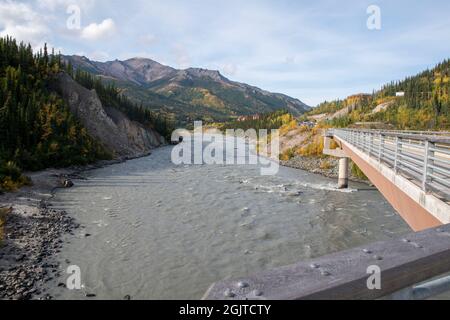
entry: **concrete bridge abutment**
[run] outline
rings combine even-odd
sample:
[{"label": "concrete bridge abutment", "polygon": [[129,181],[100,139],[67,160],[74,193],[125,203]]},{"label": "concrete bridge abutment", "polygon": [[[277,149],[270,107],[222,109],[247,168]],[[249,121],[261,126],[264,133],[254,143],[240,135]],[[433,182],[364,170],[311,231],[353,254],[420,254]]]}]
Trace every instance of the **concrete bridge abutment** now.
[{"label": "concrete bridge abutment", "polygon": [[349,179],[349,158],[344,157],[346,158],[340,158],[339,163],[339,172],[338,185],[338,189],[347,189],[349,185],[348,183]]},{"label": "concrete bridge abutment", "polygon": [[335,157],[340,158],[339,162],[338,185],[338,189],[344,189],[348,188],[349,184],[348,185],[349,179],[349,158],[340,146],[339,148],[332,149],[332,141],[338,144],[333,138],[333,136],[325,135],[324,140],[324,149],[323,153]]}]

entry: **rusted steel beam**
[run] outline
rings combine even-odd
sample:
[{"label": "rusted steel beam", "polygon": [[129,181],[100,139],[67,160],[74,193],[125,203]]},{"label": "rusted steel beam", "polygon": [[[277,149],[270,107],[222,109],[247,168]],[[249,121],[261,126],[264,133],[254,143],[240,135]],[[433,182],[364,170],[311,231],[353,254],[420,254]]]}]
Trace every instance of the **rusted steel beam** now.
[{"label": "rusted steel beam", "polygon": [[[250,300],[259,299],[280,300],[323,299],[377,299],[413,285],[450,271],[450,225],[411,234],[395,240],[374,243],[370,245],[328,255],[317,259],[279,268],[240,278],[218,282],[212,285],[205,295],[203,299],[236,300]],[[374,266],[379,267],[381,271],[381,288],[370,290],[367,284],[369,278],[368,269]]]}]

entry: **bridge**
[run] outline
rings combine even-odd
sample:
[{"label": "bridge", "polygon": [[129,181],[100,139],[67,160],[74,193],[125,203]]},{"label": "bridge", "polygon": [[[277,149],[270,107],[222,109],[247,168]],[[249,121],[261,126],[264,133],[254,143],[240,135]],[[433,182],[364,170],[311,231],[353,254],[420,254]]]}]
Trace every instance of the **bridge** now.
[{"label": "bridge", "polygon": [[[352,159],[414,231],[419,231],[450,223],[450,133],[442,132],[415,132],[337,129],[328,131],[325,135],[324,154],[340,157],[339,182],[339,187],[344,188],[348,186],[348,159]],[[337,141],[338,148],[331,150],[331,140]]]},{"label": "bridge", "polygon": [[[450,132],[421,132],[337,129],[327,131],[324,138],[324,154],[339,157],[339,176],[338,187],[348,188],[349,166],[350,158],[364,173],[415,232],[398,239],[373,244],[278,268],[239,278],[220,281],[212,285],[205,294],[204,299],[235,300],[258,300],[343,299],[424,299],[450,291],[450,276],[444,276],[450,269]],[[380,272],[380,287],[370,287],[371,272]],[[332,148],[332,140],[336,142],[337,148]]]}]

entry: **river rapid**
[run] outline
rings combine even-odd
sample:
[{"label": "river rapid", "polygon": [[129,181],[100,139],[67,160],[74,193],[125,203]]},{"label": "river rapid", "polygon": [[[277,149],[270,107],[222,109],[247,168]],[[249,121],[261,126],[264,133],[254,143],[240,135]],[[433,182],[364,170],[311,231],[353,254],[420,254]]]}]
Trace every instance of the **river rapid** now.
[{"label": "river rapid", "polygon": [[[65,210],[84,227],[72,235],[65,236],[63,249],[57,257],[64,275],[48,283],[48,292],[57,299],[85,299],[87,294],[99,299],[122,299],[128,296],[134,299],[199,299],[213,282],[230,277],[239,277],[280,266],[377,241],[394,238],[411,231],[376,189],[363,184],[351,183],[349,190],[335,190],[337,181],[300,170],[282,167],[276,176],[262,176],[258,165],[176,165],[171,162],[172,146],[156,149],[150,156],[90,171],[84,173],[85,179],[76,180],[74,188],[57,191],[53,203],[54,207]],[[77,265],[81,271],[82,290],[69,290],[61,285],[69,276],[65,271],[69,265]]]}]

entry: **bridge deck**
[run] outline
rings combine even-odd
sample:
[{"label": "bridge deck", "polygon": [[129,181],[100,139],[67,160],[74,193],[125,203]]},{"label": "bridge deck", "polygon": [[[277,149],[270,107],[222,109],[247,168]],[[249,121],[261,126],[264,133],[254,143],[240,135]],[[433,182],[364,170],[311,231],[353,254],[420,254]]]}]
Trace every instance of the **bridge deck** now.
[{"label": "bridge deck", "polygon": [[416,231],[444,224],[450,223],[450,138],[444,134],[440,135],[435,134],[431,135],[393,132],[388,132],[357,130],[333,130],[327,134],[332,135],[340,144],[343,151],[348,156],[357,164],[398,212],[410,225]]},{"label": "bridge deck", "polygon": [[[332,153],[338,156],[351,157],[415,231],[427,229],[399,239],[377,243],[280,268],[237,279],[221,281],[212,285],[205,295],[204,299],[370,299],[381,298],[450,271],[450,208],[448,202],[450,198],[450,141],[448,133],[428,133],[363,131],[357,130],[334,130],[326,135],[335,137],[342,149]],[[368,282],[372,269],[381,271],[381,289],[369,289]],[[445,280],[432,282],[433,288]]]},{"label": "bridge deck", "polygon": [[[450,271],[450,224],[436,229],[431,229],[417,233],[411,234],[400,239],[377,243],[333,254],[316,259],[287,266],[245,277],[222,281],[214,284],[205,294],[204,299],[235,299],[239,300],[268,299],[276,300],[325,299],[377,299]],[[381,289],[369,289],[367,283],[373,266],[380,268],[381,284]]]}]

